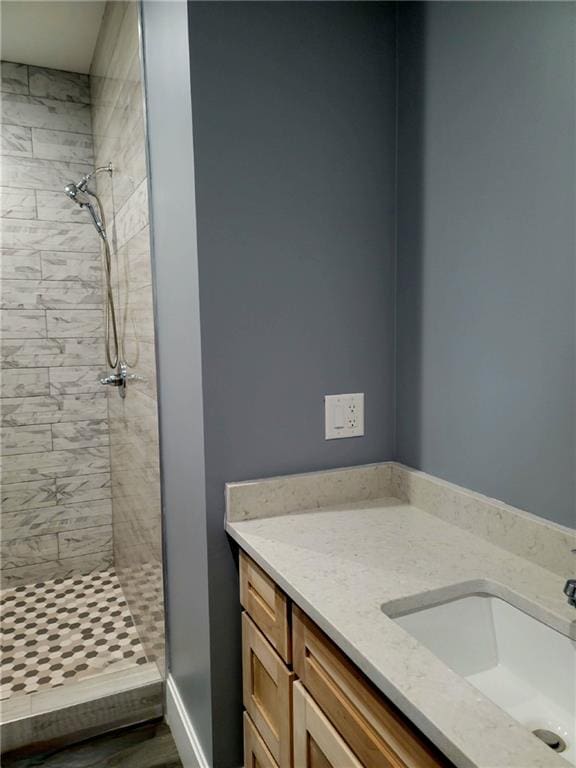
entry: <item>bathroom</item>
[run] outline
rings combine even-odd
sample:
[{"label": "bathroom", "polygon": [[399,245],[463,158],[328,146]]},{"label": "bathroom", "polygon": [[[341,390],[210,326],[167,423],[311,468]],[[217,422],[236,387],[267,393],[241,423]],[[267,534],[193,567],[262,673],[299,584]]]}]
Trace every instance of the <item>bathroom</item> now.
[{"label": "bathroom", "polygon": [[412,766],[531,768],[575,764],[575,647],[576,512],[575,3],[567,2],[76,2],[2,2],[1,172],[2,489],[2,765],[88,766],[118,750],[114,765],[290,768]]}]

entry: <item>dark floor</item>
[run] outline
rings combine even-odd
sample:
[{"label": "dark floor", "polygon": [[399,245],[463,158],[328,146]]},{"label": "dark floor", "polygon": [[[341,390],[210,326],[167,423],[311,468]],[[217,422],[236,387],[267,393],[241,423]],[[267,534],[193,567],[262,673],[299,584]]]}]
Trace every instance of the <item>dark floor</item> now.
[{"label": "dark floor", "polygon": [[76,745],[45,753],[25,756],[14,754],[2,756],[2,768],[34,768],[39,765],[48,768],[183,768],[170,731],[165,723],[152,723],[114,732],[88,740]]}]

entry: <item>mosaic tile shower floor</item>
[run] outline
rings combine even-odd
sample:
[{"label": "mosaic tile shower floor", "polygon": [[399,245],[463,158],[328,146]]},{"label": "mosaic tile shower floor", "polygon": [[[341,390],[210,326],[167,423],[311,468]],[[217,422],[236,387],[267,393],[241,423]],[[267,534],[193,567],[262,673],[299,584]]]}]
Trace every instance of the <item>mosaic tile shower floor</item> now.
[{"label": "mosaic tile shower floor", "polygon": [[162,565],[158,562],[149,562],[131,566],[125,570],[117,569],[117,573],[123,588],[125,597],[130,607],[137,631],[142,641],[148,661],[155,661],[161,671],[164,666],[165,644],[164,640],[165,636],[163,598],[163,578]]},{"label": "mosaic tile shower floor", "polygon": [[116,573],[112,569],[81,576],[56,579],[32,585],[24,585],[2,591],[0,598],[0,700],[54,688],[103,673],[143,664],[149,661],[139,638]]}]

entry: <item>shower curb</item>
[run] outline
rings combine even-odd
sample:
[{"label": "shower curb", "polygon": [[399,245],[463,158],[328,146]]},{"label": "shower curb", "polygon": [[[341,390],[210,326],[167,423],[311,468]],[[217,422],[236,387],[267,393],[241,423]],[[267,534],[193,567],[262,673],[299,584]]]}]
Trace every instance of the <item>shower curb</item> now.
[{"label": "shower curb", "polygon": [[0,702],[1,755],[28,747],[36,749],[57,748],[118,728],[162,717],[164,706],[164,684],[158,666],[153,662],[130,669],[109,672],[50,691],[22,696]]}]

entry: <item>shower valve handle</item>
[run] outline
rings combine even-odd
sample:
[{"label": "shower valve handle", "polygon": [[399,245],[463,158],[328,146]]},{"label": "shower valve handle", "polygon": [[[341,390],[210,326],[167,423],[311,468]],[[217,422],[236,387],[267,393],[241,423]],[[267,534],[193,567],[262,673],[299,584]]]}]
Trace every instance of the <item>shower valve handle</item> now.
[{"label": "shower valve handle", "polygon": [[128,368],[126,363],[122,362],[118,364],[118,372],[109,375],[99,380],[102,385],[107,385],[121,388],[120,393],[121,397],[124,398],[126,393],[127,381],[143,381],[144,379],[137,375],[128,373]]},{"label": "shower valve handle", "polygon": [[576,607],[576,579],[571,579],[566,582],[563,590],[568,602],[571,606]]},{"label": "shower valve handle", "polygon": [[121,386],[125,383],[125,378],[120,374],[112,374],[100,379],[100,382],[102,385]]}]

